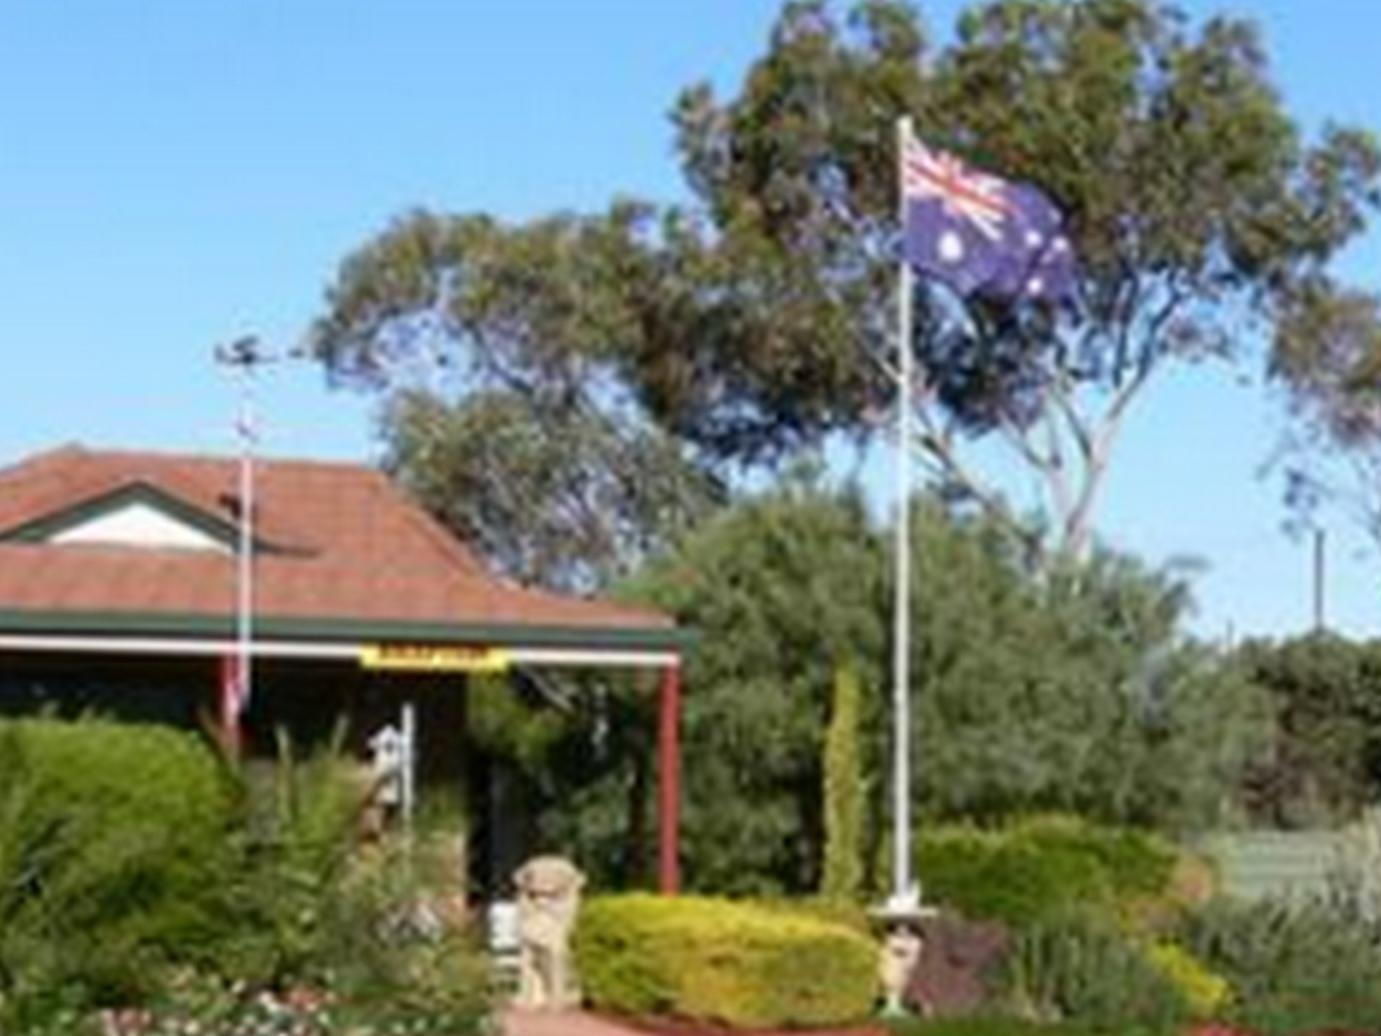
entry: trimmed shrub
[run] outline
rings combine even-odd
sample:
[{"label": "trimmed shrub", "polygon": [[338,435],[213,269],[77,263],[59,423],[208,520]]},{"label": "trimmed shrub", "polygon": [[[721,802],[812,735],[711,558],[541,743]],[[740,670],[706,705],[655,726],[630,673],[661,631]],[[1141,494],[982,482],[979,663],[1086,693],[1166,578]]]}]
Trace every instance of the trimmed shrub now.
[{"label": "trimmed shrub", "polygon": [[865,935],[844,925],[774,906],[699,897],[669,898],[636,894],[594,898],[583,905],[575,939],[577,964],[588,1000],[597,1008],[632,1017],[682,1019],[739,1028],[818,1027],[851,1023],[868,1016],[876,996],[877,949]]},{"label": "trimmed shrub", "polygon": [[1025,925],[1078,904],[1120,905],[1163,894],[1177,864],[1175,850],[1152,834],[1136,830],[1102,827],[1074,817],[1043,816],[1030,818],[993,830],[962,826],[941,827],[922,832],[917,843],[917,868],[929,897],[951,906],[968,917],[998,920],[1011,925]]}]

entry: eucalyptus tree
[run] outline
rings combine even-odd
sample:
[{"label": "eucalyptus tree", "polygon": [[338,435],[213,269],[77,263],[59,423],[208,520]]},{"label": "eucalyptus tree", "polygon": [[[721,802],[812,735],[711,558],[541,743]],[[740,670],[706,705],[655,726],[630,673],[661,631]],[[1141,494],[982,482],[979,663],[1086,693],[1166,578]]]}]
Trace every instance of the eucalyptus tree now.
[{"label": "eucalyptus tree", "polygon": [[1155,379],[1172,366],[1211,357],[1244,358],[1319,348],[1320,328],[1298,317],[1311,293],[1337,298],[1329,261],[1361,231],[1377,197],[1377,147],[1361,130],[1331,126],[1309,141],[1272,84],[1265,46],[1252,23],[1222,15],[1196,26],[1175,9],[1143,0],[998,0],[965,11],[952,44],[929,48],[913,8],[892,0],[867,0],[839,19],[825,2],[790,3],[736,95],[720,100],[707,85],[684,92],[676,109],[681,157],[712,247],[731,257],[722,261],[743,314],[724,337],[655,356],[648,366],[680,433],[720,451],[787,443],[832,429],[864,433],[895,393],[882,359],[893,353],[894,263],[898,234],[893,119],[911,114],[921,137],[1007,179],[1036,183],[1061,205],[1079,260],[1078,296],[1071,308],[960,298],[925,284],[918,289],[914,348],[924,377],[906,393],[920,420],[916,454],[943,486],[1002,517],[1001,489],[971,461],[974,440],[997,440],[1040,479],[1047,525],[1044,536],[1011,526],[1033,546],[1081,553],[1088,544],[1096,504],[1127,413]]},{"label": "eucalyptus tree", "polygon": [[865,0],[844,11],[822,0],[786,4],[762,52],[727,98],[700,84],[683,91],[672,112],[687,195],[674,205],[614,201],[604,214],[544,216],[510,226],[483,214],[416,213],[402,218],[344,262],[315,331],[316,354],[337,378],[393,392],[384,427],[395,464],[441,512],[518,575],[565,586],[602,582],[695,523],[722,497],[723,480],[744,466],[772,465],[833,438],[873,439],[898,394],[892,372],[898,218],[894,120],[908,114],[927,141],[1010,180],[1037,184],[1060,205],[1079,263],[1076,298],[1067,306],[967,297],[920,285],[912,348],[924,377],[903,394],[918,416],[915,455],[945,491],[1008,521],[1002,485],[973,461],[975,443],[997,443],[1038,478],[1045,523],[1007,523],[1035,556],[1084,553],[1126,414],[1169,369],[1213,357],[1295,371],[1295,358],[1327,354],[1330,324],[1311,315],[1350,297],[1331,269],[1335,254],[1362,231],[1377,199],[1378,151],[1367,133],[1334,125],[1307,136],[1273,85],[1265,45],[1251,22],[1221,15],[1199,23],[1151,0],[996,0],[967,9],[945,46],[929,45],[916,10],[899,0]]}]

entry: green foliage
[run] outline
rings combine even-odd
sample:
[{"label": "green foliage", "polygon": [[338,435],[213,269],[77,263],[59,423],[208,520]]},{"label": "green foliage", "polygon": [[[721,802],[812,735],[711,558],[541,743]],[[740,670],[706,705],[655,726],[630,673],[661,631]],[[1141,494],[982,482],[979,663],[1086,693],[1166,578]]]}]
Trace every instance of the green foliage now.
[{"label": "green foliage", "polygon": [[[1271,82],[1265,49],[1254,25],[1223,15],[1194,26],[1173,10],[1146,0],[1083,0],[1067,3],[995,0],[962,11],[953,42],[929,54],[914,8],[900,0],[857,3],[842,17],[825,1],[789,4],[736,95],[721,100],[707,84],[685,92],[676,113],[684,168],[738,287],[774,317],[771,330],[744,320],[688,360],[665,362],[672,374],[694,362],[698,386],[675,396],[694,421],[714,429],[727,411],[762,434],[799,435],[796,419],[817,398],[852,401],[858,413],[885,387],[860,375],[859,343],[886,355],[896,214],[892,114],[914,115],[919,135],[997,173],[1043,186],[1067,213],[1081,268],[1080,302],[1073,314],[977,299],[960,307],[944,293],[919,292],[916,347],[932,388],[922,446],[955,490],[990,506],[997,498],[964,461],[954,427],[979,435],[996,429],[1046,489],[1052,538],[1078,552],[1120,422],[1138,391],[1169,364],[1236,352],[1244,311],[1279,333],[1284,352],[1287,325],[1308,344],[1290,352],[1323,351],[1316,326],[1285,319],[1302,284],[1319,282],[1330,293],[1326,262],[1363,228],[1377,188],[1377,148],[1365,133],[1339,127],[1308,145]],[[783,362],[805,352],[812,362],[782,393]]]},{"label": "green foliage", "polygon": [[1174,1031],[1190,1016],[1190,1005],[1178,985],[1148,957],[1146,950],[1124,934],[1102,914],[1088,911],[1067,911],[1023,930],[1007,962],[1009,990],[1016,1005],[1042,1019],[1076,1021],[1092,1028],[1120,1033]]},{"label": "green foliage", "polygon": [[851,666],[843,666],[836,674],[831,713],[824,747],[824,810],[825,843],[821,891],[823,898],[846,901],[856,901],[863,891],[866,805],[866,790],[860,743],[861,707],[861,690],[856,672]]},{"label": "green foliage", "polygon": [[162,1033],[215,1022],[227,1033],[259,1031],[265,1010],[253,998],[291,989],[330,1003],[335,1021],[297,1019],[322,1036],[349,1029],[354,1019],[394,1033],[435,1024],[451,1035],[474,1032],[486,1010],[486,981],[471,950],[443,934],[440,924],[418,908],[426,900],[407,858],[387,845],[365,854],[354,844],[366,786],[330,751],[301,761],[284,744],[279,765],[263,780],[245,779],[192,736],[175,731],[88,720],[76,723],[29,720],[0,725],[0,1030],[22,1034],[77,1030],[97,1007],[150,1010]]},{"label": "green foliage", "polygon": [[560,712],[530,703],[508,677],[479,675],[470,677],[467,687],[467,733],[479,749],[513,763],[521,772],[536,774],[548,763],[552,752],[569,730],[570,719]]},{"label": "green foliage", "polygon": [[[856,492],[835,493],[799,479],[727,511],[689,536],[675,553],[648,566],[623,592],[630,598],[658,605],[701,636],[687,663],[684,715],[684,770],[683,848],[687,880],[692,887],[741,894],[807,893],[819,889],[824,840],[821,761],[837,658],[857,658],[861,686],[876,686],[884,647],[885,608],[882,547]],[[881,739],[875,707],[865,701],[861,717],[865,773],[877,773]]]},{"label": "green foliage", "polygon": [[912,549],[920,560],[912,590],[920,625],[913,643],[913,672],[918,674],[912,734],[927,765],[917,773],[917,795],[930,815],[1000,819],[1011,814],[1047,811],[1077,812],[1111,823],[1194,830],[1220,823],[1247,765],[1265,739],[1269,723],[1260,692],[1216,652],[1183,640],[1176,628],[1187,607],[1188,589],[1173,571],[1152,571],[1126,556],[1099,551],[1086,562],[1067,564],[1052,572],[1034,571],[1020,544],[989,519],[954,519],[933,499],[917,510]]},{"label": "green foliage", "polygon": [[[394,396],[384,419],[390,446],[385,464],[420,501],[502,572],[523,582],[583,591],[609,583],[713,509],[723,494],[717,482],[661,430],[639,424],[602,401],[597,392],[543,385],[528,392],[497,388],[456,401],[415,387]],[[538,260],[516,242],[500,245],[518,253],[509,262],[521,269]],[[538,285],[551,284],[552,268],[543,265]],[[515,275],[524,285],[519,290],[530,296],[532,282]]]},{"label": "green foliage", "polygon": [[1373,927],[1323,904],[1262,901],[1248,904],[1219,899],[1186,917],[1179,940],[1196,956],[1229,981],[1236,995],[1234,1021],[1266,1036],[1284,1036],[1329,1030],[1377,1031],[1381,1026],[1381,941]]},{"label": "green foliage", "polygon": [[339,962],[356,962],[361,947],[351,945],[357,935],[368,940],[367,925],[359,915],[381,891],[368,883],[358,884],[355,844],[368,789],[333,746],[306,759],[297,758],[286,738],[280,737],[278,760],[243,797],[244,826],[239,833],[244,863],[238,875],[235,898],[242,915],[250,923],[236,926],[227,940],[226,954],[234,961],[235,972],[255,985],[281,986],[293,982],[318,982]]},{"label": "green foliage", "polygon": [[217,898],[234,870],[223,850],[234,812],[228,785],[213,756],[193,737],[166,729],[90,721],[77,724],[24,720],[0,723],[0,1024],[26,1022],[28,1013],[60,1008],[62,1000],[123,999],[146,994],[159,968],[176,956],[193,960],[206,955],[217,938],[224,903]]},{"label": "green foliage", "polygon": [[[918,559],[913,711],[919,767],[914,786],[918,811],[931,820],[967,815],[994,824],[1017,813],[1072,811],[1114,824],[1198,830],[1222,819],[1269,728],[1260,690],[1216,652],[1183,641],[1176,629],[1187,601],[1182,582],[1104,553],[1053,575],[1033,572],[1013,539],[990,521],[954,516],[934,500],[922,499],[914,529]],[[886,551],[857,496],[798,479],[725,510],[622,588],[628,598],[659,606],[701,635],[688,660],[684,726],[685,794],[683,829],[687,880],[696,889],[748,894],[808,893],[820,889],[824,839],[821,762],[837,658],[857,658],[861,687],[881,686],[890,605]],[[647,783],[651,721],[645,693],[603,698],[617,708],[600,740],[578,729],[550,814],[585,866],[607,884],[627,875],[599,864],[625,850],[645,815],[631,806]],[[887,737],[879,701],[865,695],[860,718],[862,768],[868,787],[880,787]],[[868,859],[882,858],[880,796],[869,795],[864,828]],[[872,887],[885,887],[886,874],[873,873]]]},{"label": "green foliage", "polygon": [[1250,641],[1241,648],[1241,662],[1249,678],[1262,687],[1269,697],[1275,726],[1269,750],[1261,755],[1248,777],[1249,806],[1257,822],[1288,827],[1326,826],[1356,818],[1362,806],[1374,799],[1381,763],[1381,644],[1352,642],[1332,635],[1315,635],[1278,642]]},{"label": "green foliage", "polygon": [[920,292],[915,347],[931,377],[921,444],[949,487],[1002,513],[999,498],[962,459],[962,437],[1000,429],[1048,490],[1050,535],[1079,554],[1118,429],[1134,396],[1166,365],[1236,351],[1244,317],[1275,333],[1277,369],[1291,373],[1320,365],[1337,322],[1312,319],[1326,303],[1349,296],[1328,278],[1328,260],[1363,230],[1376,192],[1378,152],[1366,133],[1337,126],[1309,144],[1272,84],[1264,46],[1252,24],[1221,16],[1197,26],[1149,0],[991,1],[964,10],[951,44],[928,55],[916,11],[902,0],[865,0],[837,18],[834,4],[814,0],[787,4],[736,96],[722,99],[706,84],[682,92],[673,115],[690,204],[675,209],[618,200],[599,216],[552,215],[511,227],[486,214],[411,213],[344,260],[314,331],[315,352],[334,377],[398,392],[384,424],[394,466],[437,512],[513,573],[569,585],[607,578],[672,530],[696,522],[714,460],[769,461],[838,431],[865,438],[891,385],[866,356],[889,352],[896,220],[893,118],[910,113],[923,136],[1007,177],[1041,184],[1066,211],[1081,260],[1080,304],[1070,313]]},{"label": "green foliage", "polygon": [[[474,1033],[487,1012],[487,977],[482,959],[426,905],[427,889],[419,882],[428,862],[425,849],[387,841],[367,849],[357,844],[361,813],[369,790],[357,767],[344,760],[335,745],[302,760],[284,739],[268,782],[247,792],[248,835],[235,894],[236,922],[228,931],[217,963],[219,975],[255,989],[308,989],[328,997],[340,1032],[364,1024],[381,1033]],[[182,1004],[173,1003],[170,1012],[178,1017]]]},{"label": "green foliage", "polygon": [[1057,914],[1081,903],[1113,909],[1140,898],[1158,896],[1166,890],[1175,862],[1175,850],[1151,834],[1127,829],[1102,828],[1071,817],[1038,817],[991,830],[962,826],[922,829],[916,845],[917,870],[928,897],[950,906],[971,918],[998,920],[1020,926]]},{"label": "green foliage", "polygon": [[1210,1019],[1216,1017],[1228,1003],[1232,993],[1231,986],[1225,978],[1212,971],[1181,946],[1171,942],[1157,942],[1147,948],[1146,953],[1149,960],[1178,990],[1193,1017],[1197,1019]]},{"label": "green foliage", "polygon": [[876,949],[867,937],[847,927],[810,916],[728,900],[633,895],[597,898],[584,904],[575,937],[576,958],[587,997],[596,1008],[635,1017],[674,1018],[744,1028],[817,1028],[860,1021],[871,1012],[876,992]]},{"label": "green foliage", "polygon": [[[720,484],[668,431],[647,419],[623,372],[648,330],[636,304],[653,273],[639,240],[649,216],[641,206],[619,204],[602,217],[553,216],[514,228],[483,215],[455,216],[416,213],[400,220],[345,261],[314,333],[316,351],[335,379],[388,391],[383,427],[388,446],[387,465],[442,520],[504,572],[525,582],[584,590],[606,583],[705,514],[723,494]],[[415,349],[425,339],[432,345],[422,357]]]}]

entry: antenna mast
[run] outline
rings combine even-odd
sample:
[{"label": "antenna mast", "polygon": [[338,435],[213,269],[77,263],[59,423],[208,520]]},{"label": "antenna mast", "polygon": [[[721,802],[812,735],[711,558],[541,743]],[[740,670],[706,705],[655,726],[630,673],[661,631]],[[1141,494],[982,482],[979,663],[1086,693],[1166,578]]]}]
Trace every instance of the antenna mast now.
[{"label": "antenna mast", "polygon": [[236,616],[236,652],[233,667],[222,693],[222,726],[233,749],[238,752],[240,719],[250,702],[253,687],[254,531],[255,497],[254,450],[258,435],[255,401],[255,374],[258,368],[273,359],[263,351],[257,336],[243,336],[230,343],[216,346],[214,352],[215,362],[238,373],[240,389],[239,411],[235,425],[239,448],[238,525]]}]

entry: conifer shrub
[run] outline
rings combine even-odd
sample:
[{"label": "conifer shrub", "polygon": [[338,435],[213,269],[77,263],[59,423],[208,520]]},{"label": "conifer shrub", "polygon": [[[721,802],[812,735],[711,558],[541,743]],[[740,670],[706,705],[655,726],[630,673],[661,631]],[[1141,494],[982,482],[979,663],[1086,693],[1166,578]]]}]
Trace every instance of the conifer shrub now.
[{"label": "conifer shrub", "polygon": [[863,890],[864,830],[866,811],[865,783],[860,735],[862,718],[862,690],[856,668],[851,665],[840,666],[835,675],[830,721],[826,733],[823,761],[824,786],[823,790],[825,841],[820,893],[826,899],[844,902],[859,900]]},{"label": "conifer shrub", "polygon": [[678,1019],[744,1029],[821,1027],[854,1023],[869,1016],[877,994],[877,947],[867,936],[849,926],[772,905],[698,897],[672,898],[635,894],[594,898],[583,905],[575,939],[576,959],[586,996],[595,1008],[634,1018]]}]

